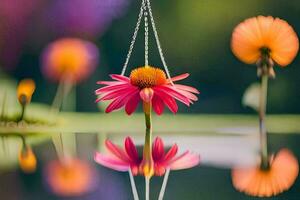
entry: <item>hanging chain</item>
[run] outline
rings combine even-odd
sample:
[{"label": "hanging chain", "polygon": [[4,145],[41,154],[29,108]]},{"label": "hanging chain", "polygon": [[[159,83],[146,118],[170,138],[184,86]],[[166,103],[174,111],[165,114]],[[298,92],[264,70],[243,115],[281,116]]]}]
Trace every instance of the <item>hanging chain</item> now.
[{"label": "hanging chain", "polygon": [[169,79],[171,84],[173,85],[173,83],[171,79],[170,73],[167,65],[165,59],[162,49],[158,34],[154,19],[151,6],[150,1],[151,0],[145,0],[146,2],[146,4],[148,8],[151,22],[153,31],[155,36],[156,43],[158,48],[160,57],[162,62],[168,78]]},{"label": "hanging chain", "polygon": [[158,34],[151,7],[150,0],[142,0],[142,3],[138,17],[138,19],[132,39],[126,59],[125,63],[123,67],[121,75],[124,75],[126,71],[136,40],[139,30],[142,18],[144,15],[145,35],[145,66],[149,66],[149,36],[148,17],[148,12],[149,14],[151,23],[159,53],[161,60],[168,78],[169,79],[171,84],[173,85],[168,67],[166,63],[164,55],[162,49]]},{"label": "hanging chain", "polygon": [[122,69],[121,75],[124,75],[126,71],[131,55],[134,47],[134,45],[136,41],[137,35],[140,27],[141,19],[142,21],[143,12],[145,5],[145,0],[142,0],[142,3],[138,17],[138,19],[135,29],[134,33],[132,37],[132,41],[131,41],[128,53],[126,59],[125,63]]},{"label": "hanging chain", "polygon": [[145,35],[145,66],[148,66],[149,64],[149,36],[148,21],[148,13],[146,3],[144,6],[144,19]]}]

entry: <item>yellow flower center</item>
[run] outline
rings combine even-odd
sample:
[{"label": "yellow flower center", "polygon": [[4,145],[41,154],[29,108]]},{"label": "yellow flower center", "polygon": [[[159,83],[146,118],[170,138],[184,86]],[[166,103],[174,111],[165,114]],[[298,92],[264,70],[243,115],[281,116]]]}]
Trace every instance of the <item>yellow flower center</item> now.
[{"label": "yellow flower center", "polygon": [[167,80],[166,75],[164,71],[158,68],[153,67],[149,66],[144,66],[146,67],[140,67],[136,69],[135,69],[131,72],[130,77],[131,84],[139,87],[140,88],[150,88],[154,86],[161,85],[165,84]]}]

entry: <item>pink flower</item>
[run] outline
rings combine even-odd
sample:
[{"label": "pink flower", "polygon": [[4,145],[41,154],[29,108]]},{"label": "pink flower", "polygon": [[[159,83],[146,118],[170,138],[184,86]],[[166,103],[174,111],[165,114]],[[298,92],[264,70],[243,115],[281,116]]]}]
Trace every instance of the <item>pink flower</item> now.
[{"label": "pink flower", "polygon": [[166,74],[163,70],[148,66],[133,69],[129,77],[114,74],[110,77],[115,81],[99,81],[97,84],[107,85],[95,91],[96,95],[101,96],[95,101],[98,102],[108,100],[112,100],[112,101],[105,111],[108,113],[117,110],[125,106],[125,110],[128,115],[132,114],[136,109],[140,101],[151,103],[155,112],[159,115],[163,113],[165,105],[174,113],[178,112],[178,107],[175,99],[187,105],[188,106],[199,99],[193,94],[199,94],[198,90],[189,86],[178,84],[171,85],[171,81],[178,81],[187,78],[189,74],[184,74],[174,77],[170,80],[166,78]]},{"label": "pink flower", "polygon": [[[106,139],[105,145],[109,152],[108,154],[104,154],[96,152],[94,159],[99,164],[117,171],[128,171],[130,168],[134,176],[135,175],[143,175],[142,166],[142,158],[140,158],[136,147],[130,137],[127,137],[124,144],[125,148],[123,149],[117,146],[110,141]],[[176,156],[178,149],[177,145],[175,144],[170,148],[168,152],[165,153],[164,144],[161,138],[157,137],[154,142],[152,148],[152,157],[154,164],[154,174],[157,176],[161,176],[165,174],[166,169],[177,170],[191,168],[199,164],[200,159],[199,155],[186,151],[180,155]]]}]

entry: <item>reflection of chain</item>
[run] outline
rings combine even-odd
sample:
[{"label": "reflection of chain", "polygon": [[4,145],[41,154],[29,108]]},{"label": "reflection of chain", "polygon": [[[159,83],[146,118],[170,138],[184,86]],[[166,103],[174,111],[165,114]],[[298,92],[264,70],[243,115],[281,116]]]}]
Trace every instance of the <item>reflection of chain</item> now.
[{"label": "reflection of chain", "polygon": [[145,0],[142,0],[142,4],[140,10],[137,23],[135,29],[134,33],[132,37],[132,41],[131,41],[128,53],[126,59],[125,63],[123,67],[121,75],[124,75],[130,59],[133,49],[137,36],[139,29],[143,14],[143,10],[145,6]]}]

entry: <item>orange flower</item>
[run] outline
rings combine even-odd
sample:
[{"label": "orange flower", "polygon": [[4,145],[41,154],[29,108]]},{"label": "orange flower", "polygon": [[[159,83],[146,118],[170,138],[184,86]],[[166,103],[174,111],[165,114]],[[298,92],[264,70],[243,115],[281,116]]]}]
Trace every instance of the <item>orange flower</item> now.
[{"label": "orange flower", "polygon": [[45,175],[46,181],[52,192],[57,195],[62,196],[78,196],[88,192],[95,186],[96,181],[93,180],[97,179],[95,170],[91,167],[89,163],[78,159],[71,159],[67,163],[63,163],[57,160],[50,162],[47,166],[45,170]]},{"label": "orange flower", "polygon": [[23,79],[19,84],[17,90],[17,94],[18,100],[22,106],[23,105],[30,103],[31,99],[32,96],[35,90],[35,84],[33,80],[29,79]]},{"label": "orange flower", "polygon": [[260,58],[265,54],[279,65],[283,67],[291,63],[296,56],[299,48],[299,43],[298,38],[295,32],[291,26],[285,21],[276,17],[275,19],[271,16],[266,17],[264,16],[259,16],[257,17],[250,18],[239,24],[234,30],[232,35],[231,46],[234,55],[242,61],[248,64],[253,64],[259,61]]},{"label": "orange flower", "polygon": [[20,167],[24,173],[31,173],[35,172],[37,164],[37,161],[35,155],[30,147],[28,147],[28,146],[23,149],[23,147],[19,153],[19,158],[18,156],[19,162]]},{"label": "orange flower", "polygon": [[285,191],[289,189],[293,184],[298,176],[299,168],[298,162],[294,155],[287,149],[282,149],[270,163],[270,169],[264,170],[259,167],[244,169],[234,169],[232,172],[232,179],[234,187],[238,190],[252,196],[264,197],[268,197],[276,195]]},{"label": "orange flower", "polygon": [[70,80],[74,82],[78,82],[83,80],[87,78],[94,70],[98,62],[99,53],[97,47],[93,43],[81,39],[73,38],[65,38],[54,41],[50,44],[44,51],[42,55],[42,70],[44,75],[51,80],[58,81],[62,79],[66,79]]}]

